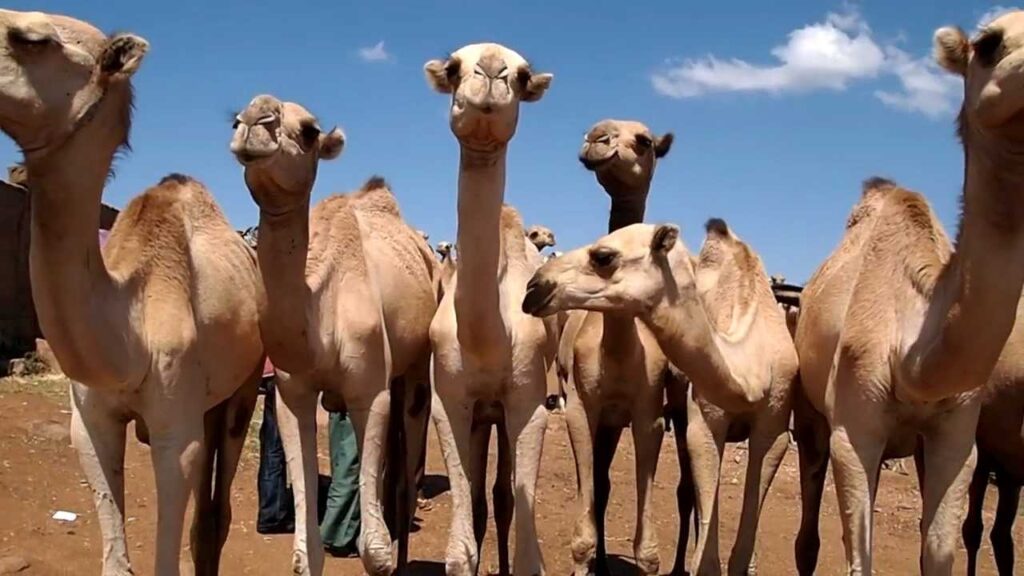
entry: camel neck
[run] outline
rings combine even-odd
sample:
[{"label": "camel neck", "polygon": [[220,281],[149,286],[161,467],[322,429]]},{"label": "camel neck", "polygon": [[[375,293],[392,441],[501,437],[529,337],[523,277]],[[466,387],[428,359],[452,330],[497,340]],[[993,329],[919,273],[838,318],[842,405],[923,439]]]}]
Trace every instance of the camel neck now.
[{"label": "camel neck", "polygon": [[114,92],[97,102],[88,119],[56,147],[40,155],[25,154],[31,209],[30,273],[32,292],[40,326],[66,374],[71,378],[94,387],[117,386],[134,378],[133,361],[140,359],[139,343],[130,325],[132,314],[124,285],[112,278],[106,267],[99,244],[98,234],[102,195],[115,153],[125,140],[127,128],[123,108],[131,105]]},{"label": "camel neck", "polygon": [[643,185],[628,184],[611,175],[598,177],[600,183],[611,199],[611,207],[608,228],[609,233],[630,225],[643,222],[646,209],[646,203],[650,187],[650,181]]},{"label": "camel neck", "polygon": [[933,291],[921,330],[909,348],[903,362],[902,386],[897,389],[913,401],[933,401],[985,385],[1013,328],[1024,281],[1024,206],[1019,197],[1024,185],[1024,149],[1016,150],[965,125],[965,177],[963,199],[963,216],[954,254],[941,274]]},{"label": "camel neck", "polygon": [[[308,326],[308,309],[311,298],[306,272],[309,243],[309,193],[305,202],[286,211],[272,212],[261,209],[259,217],[259,234],[257,246],[257,257],[267,299],[266,309],[260,320],[262,337],[269,356],[276,366],[290,373],[301,373],[307,371],[314,365],[310,330]],[[272,194],[254,194],[259,198],[272,198]],[[252,191],[255,185],[246,178]]]},{"label": "camel neck", "polygon": [[464,348],[477,351],[498,350],[505,334],[500,308],[499,285],[499,268],[501,257],[501,214],[504,198],[507,148],[503,147],[495,151],[481,152],[462,147],[458,182],[457,279],[454,296],[454,304],[458,323],[459,339]]},{"label": "camel neck", "polygon": [[696,288],[693,268],[686,253],[672,257],[671,274],[675,281],[675,289],[670,291],[669,296],[641,318],[652,332],[669,360],[687,375],[700,395],[712,403],[725,409],[745,410],[758,401],[763,393],[740,369],[744,355],[742,350],[731,350],[743,344],[726,344],[716,333]]}]

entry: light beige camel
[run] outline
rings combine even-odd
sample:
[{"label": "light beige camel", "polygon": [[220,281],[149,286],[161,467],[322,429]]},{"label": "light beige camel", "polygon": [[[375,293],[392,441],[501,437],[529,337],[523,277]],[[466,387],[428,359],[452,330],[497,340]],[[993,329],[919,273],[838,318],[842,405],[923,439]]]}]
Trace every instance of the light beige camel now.
[{"label": "light beige camel", "polygon": [[454,247],[450,242],[442,241],[437,246],[435,250],[440,258],[440,281],[442,293],[448,291],[452,277],[454,276],[456,268],[455,262],[457,257],[454,251]]},{"label": "light beige camel", "polygon": [[697,493],[698,541],[694,558],[697,574],[716,574],[721,571],[717,553],[718,512],[717,497],[723,448],[727,440],[751,439],[740,528],[729,562],[729,574],[746,574],[753,560],[757,524],[766,495],[786,449],[791,390],[799,365],[782,310],[777,306],[759,257],[719,220],[709,221],[707,238],[697,259],[678,240],[678,229],[670,225],[631,225],[610,234],[593,244],[568,253],[542,267],[532,279],[522,307],[531,314],[546,315],[565,308],[633,314],[652,333],[668,359],[692,381],[692,399],[688,404],[687,444]]},{"label": "light beige camel", "polygon": [[[663,408],[665,383],[669,376],[668,362],[652,334],[631,315],[577,311],[569,314],[559,347],[559,364],[565,377],[566,420],[578,472],[577,497],[581,505],[571,545],[575,575],[607,574],[609,570],[605,542],[604,517],[611,489],[609,471],[623,428],[631,427],[636,453],[637,514],[633,544],[636,562],[643,574],[658,574],[660,564],[651,503],[655,473],[664,430]],[[594,125],[585,137],[579,157],[584,166],[593,172],[611,199],[610,231],[644,220],[645,203],[658,160],[669,152],[673,139],[672,133],[657,138],[642,122],[605,120]]]},{"label": "light beige camel", "polygon": [[975,390],[986,383],[1013,327],[1024,278],[1024,206],[1021,200],[1024,172],[1015,154],[1024,147],[1024,125],[1020,83],[1024,77],[1024,13],[1014,12],[986,26],[972,42],[959,29],[943,28],[936,33],[936,52],[940,65],[965,78],[965,97],[959,124],[966,160],[961,226],[955,252],[925,198],[882,179],[869,180],[850,218],[842,241],[804,290],[797,338],[804,395],[796,403],[795,426],[801,453],[803,520],[797,542],[798,570],[811,574],[817,561],[819,507],[828,457],[832,455],[850,574],[872,573],[872,514],[881,460],[917,453],[923,466],[921,567],[924,574],[951,574],[959,524],[974,464],[974,442],[979,406]]},{"label": "light beige camel", "polygon": [[157,536],[154,573],[177,575],[184,519],[190,494],[197,493],[192,535],[192,554],[197,574],[215,574],[231,521],[230,490],[254,402],[263,353],[258,327],[258,308],[262,295],[253,254],[231,227],[203,185],[189,178],[172,174],[131,202],[120,215],[102,252],[97,235],[101,196],[115,153],[128,141],[132,101],[131,79],[149,48],[146,40],[128,33],[108,37],[89,24],[63,16],[0,10],[0,127],[22,149],[32,195],[30,260],[32,291],[40,325],[64,372],[73,381],[71,437],[94,496],[103,540],[103,574],[131,574],[124,525],[124,455],[127,423],[135,419],[139,438],[151,445],[157,492]]},{"label": "light beige camel", "polygon": [[1024,484],[1024,307],[1018,306],[1016,322],[987,386],[982,391],[982,404],[976,437],[977,463],[969,490],[969,507],[962,529],[963,540],[967,550],[967,575],[975,576],[977,572],[977,558],[983,535],[983,505],[991,474],[995,475],[998,492],[998,504],[990,535],[991,547],[1000,576],[1011,576],[1014,572],[1014,544],[1013,529],[1019,506],[1021,488]]},{"label": "light beige camel", "polygon": [[[360,555],[368,574],[390,574],[394,568],[390,532],[384,521],[389,497],[397,500],[396,506],[411,506],[415,496],[413,475],[420,465],[429,411],[429,325],[437,306],[437,263],[423,238],[402,220],[395,198],[382,179],[372,178],[355,194],[330,196],[308,210],[319,161],[338,157],[345,142],[341,130],[322,131],[317,119],[300,105],[265,95],[257,96],[237,118],[230,150],[244,167],[245,181],[260,210],[258,255],[268,302],[261,323],[269,355],[279,371],[278,417],[295,495],[296,525],[293,565],[295,574],[321,574],[324,556],[317,518],[318,465],[316,447],[316,405],[321,391],[326,409],[349,412],[360,448]],[[382,475],[390,426],[404,425],[405,457],[388,464],[404,471],[403,497],[385,490]],[[406,508],[399,516],[399,568],[405,563]]]},{"label": "light beige camel", "polygon": [[555,235],[551,229],[545,226],[539,225],[532,225],[526,231],[526,237],[532,245],[536,248],[538,252],[542,252],[546,247],[554,247],[556,243]]},{"label": "light beige camel", "polygon": [[534,518],[535,491],[547,415],[544,405],[547,370],[554,358],[556,340],[553,325],[523,314],[519,307],[527,282],[541,262],[537,251],[525,241],[525,232],[517,211],[503,204],[507,148],[516,130],[520,103],[538,101],[550,85],[552,75],[534,73],[522,56],[503,46],[487,43],[464,46],[445,60],[433,60],[425,64],[426,79],[436,91],[451,95],[450,126],[460,146],[456,272],[431,326],[434,388],[436,395],[435,419],[450,479],[453,504],[450,534],[446,555],[446,573],[453,575],[476,574],[487,518],[485,491],[488,443],[492,426],[498,427],[498,471],[494,486],[495,520],[498,532],[499,570],[509,573],[508,535],[512,519],[513,485],[516,528],[515,573],[527,576],[545,573]]}]

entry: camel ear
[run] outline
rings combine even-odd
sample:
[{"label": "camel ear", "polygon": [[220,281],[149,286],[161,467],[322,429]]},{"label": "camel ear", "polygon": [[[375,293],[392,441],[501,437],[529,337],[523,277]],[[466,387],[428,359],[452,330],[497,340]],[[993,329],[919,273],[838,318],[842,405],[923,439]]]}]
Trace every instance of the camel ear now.
[{"label": "camel ear", "polygon": [[678,239],[679,233],[679,229],[676,225],[667,224],[665,225],[658,225],[655,231],[651,244],[652,253],[656,253],[667,254],[675,245]]},{"label": "camel ear", "polygon": [[655,147],[655,153],[657,158],[662,158],[668,154],[672,146],[674,139],[674,135],[670,132],[669,132],[660,137],[656,138]]},{"label": "camel ear", "polygon": [[535,102],[540,100],[550,86],[554,75],[547,73],[534,74],[528,67],[525,66],[519,69],[518,78],[521,88],[521,100],[527,102]]},{"label": "camel ear", "polygon": [[340,128],[335,127],[329,132],[325,134],[321,133],[318,139],[319,153],[320,160],[331,160],[337,158],[343,150],[345,143],[345,138],[344,134]]},{"label": "camel ear", "polygon": [[100,58],[100,72],[107,77],[129,77],[137,71],[149,48],[149,43],[143,38],[133,34],[120,34],[111,38],[104,48]]},{"label": "camel ear", "polygon": [[428,61],[424,66],[424,72],[428,83],[435,91],[445,94],[449,94],[454,91],[461,64],[460,59],[452,57],[444,61],[436,59]]},{"label": "camel ear", "polygon": [[965,77],[970,53],[970,45],[969,40],[963,30],[957,27],[943,27],[936,31],[934,37],[934,52],[937,63],[948,71]]}]

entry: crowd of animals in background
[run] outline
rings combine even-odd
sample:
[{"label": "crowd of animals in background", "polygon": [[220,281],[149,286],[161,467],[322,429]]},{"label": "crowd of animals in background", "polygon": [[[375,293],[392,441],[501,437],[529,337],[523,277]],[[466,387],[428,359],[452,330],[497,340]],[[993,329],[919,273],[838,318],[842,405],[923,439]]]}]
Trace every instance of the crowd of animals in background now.
[{"label": "crowd of animals in background", "polygon": [[[293,573],[319,576],[325,563],[317,522],[316,404],[349,414],[359,443],[360,557],[367,573],[381,576],[407,570],[409,533],[430,422],[436,428],[451,486],[452,513],[444,564],[447,575],[476,575],[489,516],[494,518],[501,574],[543,575],[545,554],[571,555],[575,574],[608,573],[604,518],[612,493],[608,470],[623,431],[630,430],[636,450],[634,559],[640,574],[659,574],[664,568],[653,526],[652,490],[667,425],[677,430],[679,543],[671,574],[685,574],[692,516],[696,543],[688,568],[695,574],[720,574],[718,495],[724,446],[748,441],[749,452],[737,538],[723,568],[731,575],[755,573],[758,521],[792,434],[798,448],[802,514],[792,563],[795,574],[814,574],[821,546],[844,546],[849,574],[887,573],[872,561],[872,523],[880,469],[886,459],[914,457],[921,491],[921,572],[928,575],[951,574],[956,547],[966,546],[972,575],[980,546],[985,488],[994,474],[1000,499],[992,541],[1000,575],[1013,573],[1012,528],[1024,475],[1024,323],[1017,313],[1024,277],[1024,11],[1002,15],[971,38],[956,27],[935,32],[936,62],[965,82],[959,133],[964,149],[963,211],[955,240],[949,239],[924,196],[883,178],[868,178],[846,222],[842,240],[801,291],[768,276],[755,249],[722,219],[710,218],[699,251],[686,248],[675,225],[643,222],[658,163],[670,160],[674,136],[631,120],[601,120],[587,132],[578,158],[611,200],[607,235],[573,251],[542,253],[557,242],[551,229],[525,224],[505,198],[507,154],[522,115],[551,89],[554,80],[507,46],[473,43],[424,66],[428,86],[450,100],[450,129],[458,143],[458,238],[429,247],[427,234],[408,225],[386,180],[371,176],[360,189],[309,205],[319,163],[342,156],[347,138],[298,103],[257,95],[238,115],[226,140],[260,213],[259,227],[236,234],[203,183],[172,173],[127,204],[101,250],[96,233],[101,198],[114,156],[129,140],[133,77],[148,53],[148,41],[129,32],[107,36],[87,23],[64,16],[0,10],[0,127],[22,148],[31,202],[31,281],[40,325],[63,371],[72,379],[72,440],[95,500],[103,537],[103,574],[132,574],[124,517],[124,440],[129,422],[152,450],[157,482],[156,575],[178,575],[188,500],[196,497],[189,545],[196,574],[217,574],[231,524],[231,488],[266,356],[277,366],[278,413],[296,510]],[[535,494],[548,415],[563,411],[578,472],[576,523],[571,542],[539,542],[535,525]],[[821,542],[818,525],[828,463],[832,462],[844,536],[842,542]],[[497,449],[489,515],[486,472],[492,433]]]}]

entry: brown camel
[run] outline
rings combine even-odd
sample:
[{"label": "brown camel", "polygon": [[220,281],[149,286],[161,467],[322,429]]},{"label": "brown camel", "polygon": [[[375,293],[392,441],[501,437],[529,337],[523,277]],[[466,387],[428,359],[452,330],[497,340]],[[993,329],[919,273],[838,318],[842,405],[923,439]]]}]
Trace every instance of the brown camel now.
[{"label": "brown camel", "polygon": [[[664,430],[663,412],[665,383],[669,377],[668,362],[652,334],[631,315],[577,311],[569,314],[559,347],[559,365],[566,376],[566,420],[578,472],[577,495],[581,506],[571,544],[575,575],[581,576],[595,572],[606,575],[609,571],[605,542],[604,517],[611,489],[609,471],[623,428],[631,426],[636,452],[637,515],[633,543],[636,563],[643,574],[658,574],[660,564],[652,514],[653,483]],[[655,137],[646,125],[635,121],[604,120],[594,125],[585,137],[579,157],[583,165],[594,174],[612,201],[609,231],[643,220],[647,197],[658,160],[670,152],[673,134]]]},{"label": "brown camel", "polygon": [[1024,220],[1019,192],[1024,184],[1024,173],[1013,154],[1024,145],[1024,120],[1018,85],[1022,77],[1024,13],[1014,12],[987,25],[972,42],[960,29],[944,28],[936,32],[936,55],[941,66],[965,78],[964,106],[959,121],[966,162],[962,216],[955,251],[924,197],[881,179],[869,180],[849,220],[844,239],[804,289],[797,338],[804,398],[796,402],[796,432],[801,454],[803,519],[796,549],[800,573],[813,573],[819,545],[817,522],[827,462],[832,455],[850,575],[872,573],[872,516],[880,463],[885,458],[917,455],[922,470],[921,564],[924,575],[951,574],[959,522],[974,465],[974,442],[979,410],[977,390],[987,382],[1013,328],[1024,279]]},{"label": "brown camel", "polygon": [[437,263],[423,238],[403,221],[395,197],[381,178],[372,178],[355,194],[330,196],[308,210],[319,161],[337,158],[345,142],[341,130],[322,131],[316,118],[300,105],[263,95],[256,97],[237,117],[230,150],[244,167],[245,182],[260,209],[258,256],[267,295],[267,306],[261,322],[269,356],[279,370],[278,416],[295,497],[296,521],[293,573],[319,575],[323,568],[323,551],[317,517],[316,405],[321,391],[326,409],[349,412],[360,448],[360,555],[368,574],[389,574],[394,570],[390,532],[385,522],[386,498],[395,498],[385,487],[382,476],[392,411],[403,427],[405,462],[399,458],[393,463],[405,473],[397,506],[407,506],[399,515],[399,568],[405,564],[408,523],[403,521],[415,501],[414,474],[421,465],[429,410],[429,325],[437,306]]},{"label": "brown camel", "polygon": [[492,426],[498,427],[498,471],[494,486],[495,520],[498,536],[500,572],[509,573],[509,531],[512,520],[513,493],[516,525],[515,574],[540,575],[545,572],[534,520],[536,485],[547,415],[544,405],[547,369],[553,362],[556,344],[554,326],[524,314],[518,309],[529,279],[541,262],[538,252],[526,242],[522,220],[513,208],[503,205],[507,148],[516,130],[520,103],[539,101],[549,86],[553,76],[533,72],[524,57],[501,45],[487,43],[464,46],[445,60],[433,60],[424,65],[428,82],[436,91],[451,95],[450,126],[460,146],[456,272],[431,326],[436,403],[435,418],[451,484],[453,508],[445,571],[451,575],[473,575],[477,571],[488,514],[485,495],[487,450]]},{"label": "brown camel", "polygon": [[566,308],[632,314],[651,332],[669,361],[688,376],[693,386],[687,408],[686,442],[697,492],[698,541],[694,559],[698,574],[720,573],[717,547],[718,518],[717,493],[725,441],[751,440],[740,528],[729,563],[729,574],[746,574],[753,561],[757,525],[767,492],[785,452],[793,384],[799,365],[782,309],[776,303],[767,276],[757,255],[718,219],[707,224],[707,238],[697,259],[678,240],[678,229],[670,225],[631,225],[610,234],[593,244],[568,253],[542,267],[532,279],[522,307],[533,314],[546,315]]},{"label": "brown camel", "polygon": [[132,99],[131,76],[137,71],[149,47],[145,39],[125,33],[108,37],[88,23],[63,16],[0,10],[0,128],[21,147],[32,193],[30,258],[32,290],[40,325],[61,366],[73,383],[71,436],[95,500],[103,541],[103,575],[131,574],[124,525],[124,455],[127,423],[135,419],[139,438],[151,445],[157,485],[157,537],[154,572],[161,576],[178,574],[184,518],[190,494],[196,494],[191,551],[197,574],[215,574],[231,522],[230,490],[255,398],[263,352],[257,321],[262,294],[253,254],[228,223],[207,190],[198,182],[182,175],[170,175],[129,203],[120,215],[102,251],[97,234],[101,196],[115,154],[129,139]]}]

